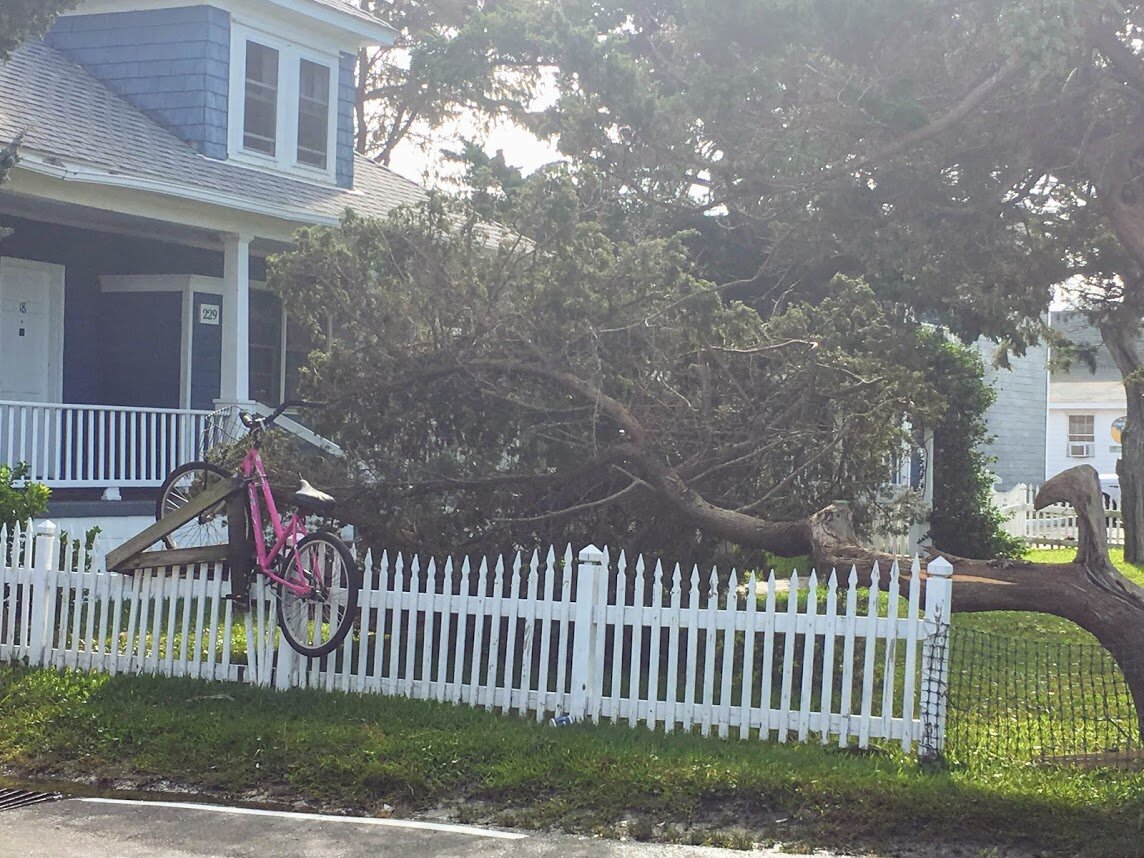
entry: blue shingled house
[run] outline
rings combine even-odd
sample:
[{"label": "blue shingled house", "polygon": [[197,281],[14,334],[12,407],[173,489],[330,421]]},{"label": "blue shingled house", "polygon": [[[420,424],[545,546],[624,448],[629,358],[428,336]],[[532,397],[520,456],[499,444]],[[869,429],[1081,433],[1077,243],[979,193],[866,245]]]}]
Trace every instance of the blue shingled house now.
[{"label": "blue shingled house", "polygon": [[148,512],[148,498],[172,467],[194,456],[205,415],[224,404],[276,404],[293,393],[300,361],[313,345],[291,322],[289,309],[263,287],[266,256],[287,247],[296,228],[336,222],[347,208],[373,216],[424,196],[420,187],[353,153],[356,54],[361,47],[392,44],[392,29],[345,0],[88,0],[58,21],[43,40],[26,44],[0,65],[0,142],[24,133],[21,160],[0,193],[0,226],[14,231],[0,243],[0,462],[30,461],[37,477],[55,489],[56,517]]}]

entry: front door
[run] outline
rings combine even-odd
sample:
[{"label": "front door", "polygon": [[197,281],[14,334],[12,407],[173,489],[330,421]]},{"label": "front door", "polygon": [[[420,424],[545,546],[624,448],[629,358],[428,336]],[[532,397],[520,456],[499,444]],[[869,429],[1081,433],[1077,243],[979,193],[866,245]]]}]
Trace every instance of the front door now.
[{"label": "front door", "polygon": [[0,464],[29,463],[33,479],[50,480],[59,476],[59,451],[56,446],[60,436],[59,411],[34,404],[58,402],[62,395],[62,368],[64,269],[60,266],[0,257],[0,401],[13,401],[24,404],[0,405]]},{"label": "front door", "polygon": [[27,402],[45,402],[58,401],[62,393],[62,339],[63,267],[11,259],[0,259],[0,400],[13,400]]}]

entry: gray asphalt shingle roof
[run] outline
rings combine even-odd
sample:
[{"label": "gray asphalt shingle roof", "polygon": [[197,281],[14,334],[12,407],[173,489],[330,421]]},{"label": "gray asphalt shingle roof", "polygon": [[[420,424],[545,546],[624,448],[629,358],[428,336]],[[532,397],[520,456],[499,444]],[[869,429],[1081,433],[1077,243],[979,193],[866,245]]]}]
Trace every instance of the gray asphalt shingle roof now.
[{"label": "gray asphalt shingle roof", "polygon": [[[312,183],[205,157],[62,55],[39,42],[29,42],[15,51],[7,63],[0,63],[0,141],[6,141],[25,131],[23,149],[69,167],[89,167],[129,179],[140,179],[166,184],[170,196],[190,196],[203,191],[225,197],[235,209],[279,208],[285,217],[325,222],[351,208],[364,215],[381,216],[397,206],[425,199],[426,190],[359,155],[355,161],[354,190]],[[316,0],[329,4],[341,4],[343,0]]]}]

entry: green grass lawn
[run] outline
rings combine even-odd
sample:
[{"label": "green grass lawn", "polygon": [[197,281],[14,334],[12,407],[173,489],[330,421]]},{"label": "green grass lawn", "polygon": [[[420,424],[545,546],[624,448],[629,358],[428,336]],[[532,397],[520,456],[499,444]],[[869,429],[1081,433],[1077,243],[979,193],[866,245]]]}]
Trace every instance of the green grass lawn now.
[{"label": "green grass lawn", "polygon": [[24,781],[72,780],[97,788],[169,789],[171,783],[193,787],[206,799],[252,800],[372,813],[387,803],[410,814],[445,803],[459,819],[580,831],[742,846],[761,841],[859,850],[919,840],[965,842],[982,849],[1018,844],[1062,855],[1125,856],[1142,854],[1144,831],[1144,774],[1003,768],[987,773],[967,769],[929,770],[895,753],[853,754],[825,748],[666,735],[611,725],[558,728],[462,707],[384,698],[302,691],[280,693],[259,688],[147,677],[112,677],[0,667],[0,767]]},{"label": "green grass lawn", "polygon": [[[951,642],[951,702],[948,752],[975,767],[1103,752],[1126,756],[1140,748],[1134,706],[1118,666],[1092,635],[1067,619],[1033,612],[987,612],[954,615]],[[1026,559],[1042,563],[1068,563],[1076,556],[1073,549],[1033,549]],[[1125,564],[1120,548],[1109,553],[1118,570],[1137,583],[1144,584],[1144,566]]]},{"label": "green grass lawn", "polygon": [[[1033,734],[1010,736],[1013,724],[1036,723],[1059,734],[1080,734],[1087,726],[1074,710],[1057,704],[1070,693],[1058,676],[1093,670],[1068,660],[1093,639],[1070,622],[1029,612],[956,615],[955,631],[1021,643],[1020,657],[984,649],[957,694],[958,711],[951,711],[951,739],[962,743],[946,768],[926,768],[897,751],[843,752],[830,748],[681,736],[608,725],[559,728],[472,709],[397,699],[299,690],[282,693],[240,685],[145,677],[89,675],[0,666],[0,773],[23,783],[70,782],[82,790],[155,792],[188,787],[206,800],[248,801],[370,814],[392,804],[403,815],[443,806],[460,820],[734,846],[778,842],[796,847],[887,848],[916,841],[967,844],[983,854],[1012,845],[1059,855],[1144,856],[1144,773],[1039,767],[1026,762],[1040,749]],[[1053,703],[1032,720],[1021,699],[1034,675],[1037,692]],[[1036,550],[1030,559],[1046,562],[1070,561],[1072,552]],[[1144,567],[1124,567],[1125,573],[1144,584]],[[994,753],[1000,743],[1017,742],[1003,754]]]}]

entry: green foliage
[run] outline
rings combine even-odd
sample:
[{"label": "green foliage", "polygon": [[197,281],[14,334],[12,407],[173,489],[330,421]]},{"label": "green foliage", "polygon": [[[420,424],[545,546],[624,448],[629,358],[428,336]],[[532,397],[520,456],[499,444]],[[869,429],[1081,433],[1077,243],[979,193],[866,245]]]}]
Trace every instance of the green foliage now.
[{"label": "green foliage", "polygon": [[526,103],[532,98],[539,72],[527,34],[499,8],[503,3],[448,0],[371,0],[360,5],[374,12],[397,32],[393,48],[367,50],[359,59],[357,150],[387,165],[399,142],[464,115],[472,118],[479,111],[495,115],[510,106]]},{"label": "green foliage", "polygon": [[27,463],[18,463],[14,465],[0,464],[0,528],[13,528],[16,524],[26,528],[32,518],[42,515],[46,512],[50,491],[46,486],[29,480],[30,468]]},{"label": "green foliage", "polygon": [[41,35],[46,32],[58,15],[73,8],[78,5],[79,0],[5,0],[0,5],[0,61],[4,61],[17,46],[28,38]]},{"label": "green foliage", "polygon": [[984,415],[995,399],[995,393],[985,381],[982,359],[977,351],[950,340],[942,331],[926,331],[919,337],[927,356],[927,383],[934,387],[946,404],[942,415],[933,428],[934,464],[934,499],[930,535],[936,548],[969,558],[1018,557],[1025,551],[1022,541],[1002,531],[1003,517],[992,502],[993,479],[988,468],[992,460],[984,450],[990,439]]},{"label": "green foliage", "polygon": [[332,313],[336,335],[328,350],[313,354],[305,382],[331,404],[321,428],[368,468],[379,530],[391,541],[436,550],[467,550],[542,542],[596,541],[698,557],[714,557],[722,535],[692,495],[680,492],[675,477],[716,508],[778,520],[799,518],[841,497],[868,503],[885,477],[885,455],[901,442],[903,414],[927,415],[935,403],[925,392],[911,338],[898,336],[902,321],[859,279],[832,277],[815,305],[794,301],[766,318],[738,301],[729,301],[698,275],[687,243],[692,233],[628,237],[599,221],[592,183],[555,170],[536,174],[514,192],[513,221],[530,236],[493,247],[473,208],[437,200],[379,222],[349,216],[339,229],[303,229],[294,250],[271,261],[270,279],[296,315],[321,332]]}]

